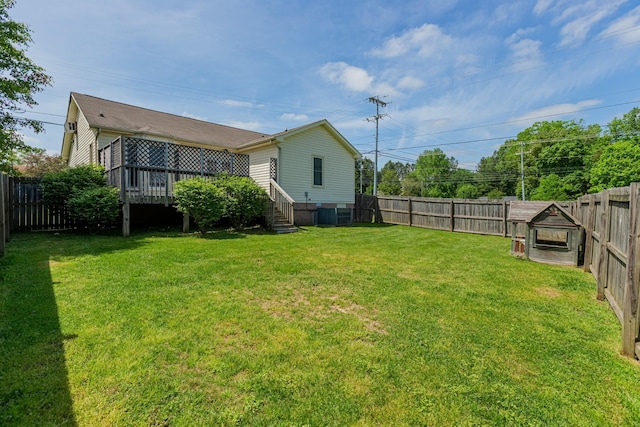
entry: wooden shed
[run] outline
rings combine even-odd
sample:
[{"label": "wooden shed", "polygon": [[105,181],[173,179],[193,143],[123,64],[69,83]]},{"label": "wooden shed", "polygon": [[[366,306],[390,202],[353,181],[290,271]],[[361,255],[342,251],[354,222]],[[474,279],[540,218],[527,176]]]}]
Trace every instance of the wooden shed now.
[{"label": "wooden shed", "polygon": [[511,203],[508,221],[511,223],[512,236],[511,253],[534,261],[551,264],[577,266],[581,264],[584,254],[584,239],[582,226],[576,219],[556,202],[534,202],[518,201]]}]

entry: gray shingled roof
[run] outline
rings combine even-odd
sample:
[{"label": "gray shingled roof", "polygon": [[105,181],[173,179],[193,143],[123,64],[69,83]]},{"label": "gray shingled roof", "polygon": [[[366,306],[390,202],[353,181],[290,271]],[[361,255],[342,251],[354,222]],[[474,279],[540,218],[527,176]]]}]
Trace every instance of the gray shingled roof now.
[{"label": "gray shingled roof", "polygon": [[510,205],[508,221],[513,222],[530,222],[535,217],[550,206],[554,205],[566,216],[579,226],[580,224],[570,213],[556,202],[544,201],[512,201]]},{"label": "gray shingled roof", "polygon": [[526,222],[542,210],[549,206],[552,202],[544,201],[511,201],[510,205],[508,221],[521,222]]},{"label": "gray shingled roof", "polygon": [[125,133],[131,133],[161,136],[188,142],[208,144],[220,147],[237,148],[250,142],[265,138],[266,134],[231,127],[129,105],[73,92],[71,94],[88,121],[91,127],[118,131]]}]

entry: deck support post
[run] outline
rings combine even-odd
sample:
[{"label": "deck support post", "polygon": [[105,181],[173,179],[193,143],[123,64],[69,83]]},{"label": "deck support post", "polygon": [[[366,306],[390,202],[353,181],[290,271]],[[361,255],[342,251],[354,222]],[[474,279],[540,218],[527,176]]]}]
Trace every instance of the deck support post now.
[{"label": "deck support post", "polygon": [[130,205],[127,201],[123,205],[122,209],[123,217],[122,228],[122,232],[124,237],[129,237],[130,235]]},{"label": "deck support post", "polygon": [[189,214],[187,213],[183,213],[183,231],[184,233],[188,233],[190,231],[190,227]]}]

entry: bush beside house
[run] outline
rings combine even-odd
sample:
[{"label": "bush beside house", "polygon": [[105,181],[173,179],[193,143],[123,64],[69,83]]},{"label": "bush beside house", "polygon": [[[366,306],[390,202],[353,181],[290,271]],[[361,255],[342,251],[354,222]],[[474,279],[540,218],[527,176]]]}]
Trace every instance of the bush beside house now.
[{"label": "bush beside house", "polygon": [[223,174],[211,179],[199,177],[174,183],[175,205],[178,211],[189,214],[194,220],[199,229],[203,232],[210,228],[222,218],[227,218],[233,227],[238,228],[248,225],[262,215],[268,198],[266,191],[250,178]]},{"label": "bush beside house", "polygon": [[43,178],[41,184],[44,198],[48,205],[60,209],[68,209],[72,218],[78,222],[81,227],[84,227],[93,232],[114,225],[119,215],[119,204],[117,188],[107,187],[104,176],[104,170],[101,166],[89,165],[83,165],[70,168],[63,171],[46,174]]}]

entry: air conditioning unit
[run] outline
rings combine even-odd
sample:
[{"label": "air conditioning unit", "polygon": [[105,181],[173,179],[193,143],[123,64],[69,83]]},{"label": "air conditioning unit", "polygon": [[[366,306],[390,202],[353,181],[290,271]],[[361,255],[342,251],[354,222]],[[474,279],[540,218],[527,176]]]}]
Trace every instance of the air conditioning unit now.
[{"label": "air conditioning unit", "polygon": [[77,122],[68,122],[64,124],[65,133],[73,133],[77,131]]}]

